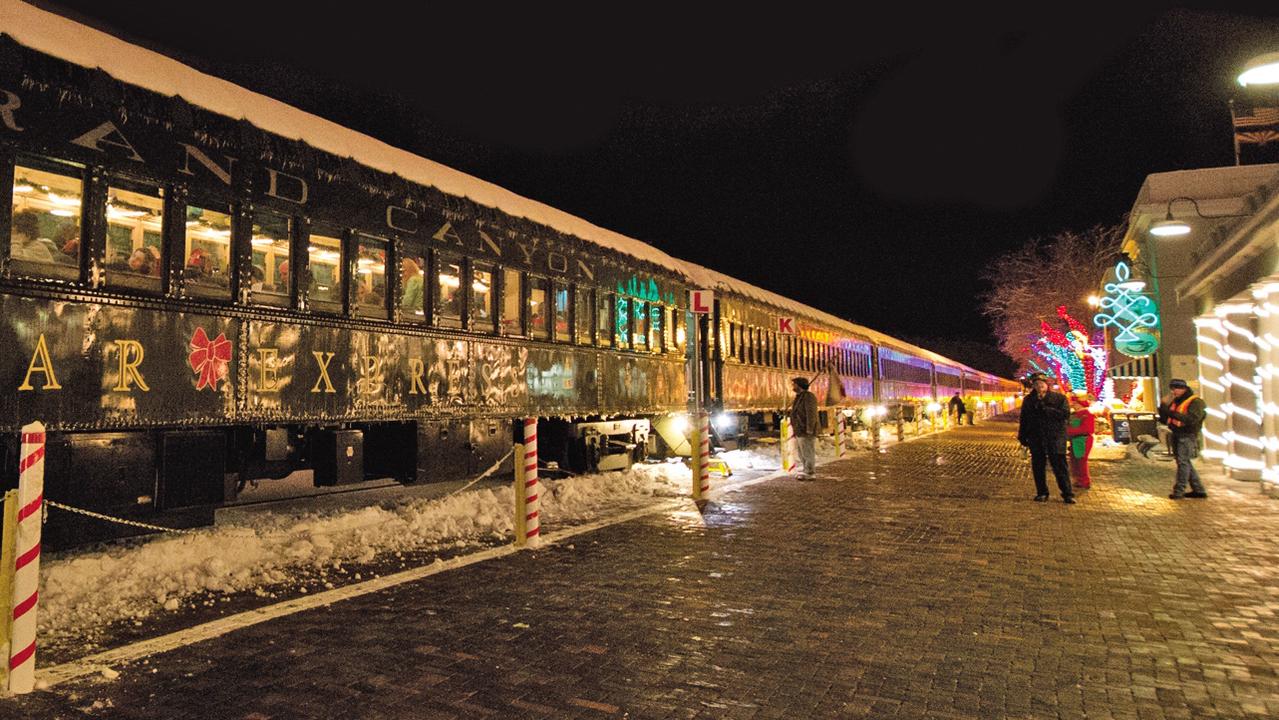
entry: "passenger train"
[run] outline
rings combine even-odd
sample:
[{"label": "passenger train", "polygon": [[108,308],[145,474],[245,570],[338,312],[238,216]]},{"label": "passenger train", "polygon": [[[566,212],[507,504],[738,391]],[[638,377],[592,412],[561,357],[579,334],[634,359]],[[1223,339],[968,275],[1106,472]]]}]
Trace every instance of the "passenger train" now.
[{"label": "passenger train", "polygon": [[[36,419],[47,425],[46,498],[119,518],[183,528],[203,524],[252,485],[309,469],[316,485],[341,485],[383,477],[410,484],[473,477],[509,453],[518,417],[541,417],[541,458],[576,471],[616,468],[679,449],[653,430],[654,422],[686,415],[697,387],[723,423],[769,422],[790,403],[788,377],[812,374],[819,399],[834,369],[851,409],[908,414],[957,390],[979,397],[987,412],[1019,393],[1021,386],[766,291],[192,69],[166,57],[27,4],[6,1],[0,33],[0,191],[12,196],[0,213],[0,358],[0,423],[4,482],[16,487],[19,427]],[[57,547],[140,532],[135,528],[59,511],[48,517],[46,544]],[[690,313],[689,290],[713,291],[711,314]],[[694,322],[703,352],[693,353]]]}]

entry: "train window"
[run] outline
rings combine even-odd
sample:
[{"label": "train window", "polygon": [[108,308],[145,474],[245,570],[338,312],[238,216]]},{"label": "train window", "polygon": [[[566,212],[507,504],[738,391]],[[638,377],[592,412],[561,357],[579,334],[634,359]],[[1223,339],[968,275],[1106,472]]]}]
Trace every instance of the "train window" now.
[{"label": "train window", "polygon": [[661,340],[662,346],[665,351],[670,352],[674,350],[675,346],[672,326],[674,322],[675,308],[671,308],[663,307],[661,315],[662,324],[661,333]]},{"label": "train window", "polygon": [[549,310],[548,306],[549,280],[545,278],[529,276],[528,308],[528,321],[529,335],[535,339],[546,340],[550,338],[548,318]]},{"label": "train window", "polygon": [[356,237],[356,275],[351,279],[356,286],[355,314],[362,317],[386,319],[388,315],[387,305],[386,262],[388,242],[382,239],[361,234]]},{"label": "train window", "polygon": [[309,307],[322,312],[337,313],[342,312],[342,247],[341,232],[334,228],[327,229],[315,228],[309,236],[307,248],[308,273],[307,294]]},{"label": "train window", "polygon": [[596,291],[597,304],[596,331],[597,342],[602,346],[613,346],[614,334],[614,296],[610,293]]},{"label": "train window", "polygon": [[728,328],[726,348],[728,358],[735,358],[737,350],[736,323],[732,322],[727,322]]},{"label": "train window", "polygon": [[767,331],[766,335],[767,345],[767,364],[771,367],[776,367],[778,358],[777,349],[777,334],[771,331]]},{"label": "train window", "polygon": [[162,188],[134,184],[123,181],[114,181],[109,185],[105,202],[106,232],[106,282],[115,286],[155,292],[160,290],[163,267],[162,232],[164,199]]},{"label": "train window", "polygon": [[426,319],[425,292],[427,261],[426,250],[401,244],[399,254],[400,274],[399,303],[400,313],[399,317],[402,322],[415,323],[423,323]]},{"label": "train window", "polygon": [[595,326],[593,322],[592,313],[594,305],[592,289],[578,285],[574,289],[574,314],[575,336],[577,343],[588,345],[592,343],[592,331]]},{"label": "train window", "polygon": [[523,329],[521,311],[521,273],[517,270],[504,268],[502,272],[501,307],[500,328],[503,335],[523,335]]},{"label": "train window", "polygon": [[688,323],[685,311],[677,307],[672,309],[671,325],[673,329],[675,344],[675,348],[677,352],[684,353],[687,340],[687,327]]},{"label": "train window", "polygon": [[464,294],[462,290],[463,264],[461,256],[443,251],[435,251],[435,256],[437,279],[434,300],[436,323],[443,327],[458,328],[462,327],[462,317]]},{"label": "train window", "polygon": [[632,303],[632,339],[633,349],[639,351],[648,350],[648,320],[647,303],[636,299]]},{"label": "train window", "polygon": [[287,307],[290,299],[290,279],[289,262],[290,242],[293,220],[290,216],[268,211],[256,211],[253,216],[251,241],[252,259],[250,289],[252,302]]},{"label": "train window", "polygon": [[630,346],[630,337],[629,333],[630,317],[630,303],[628,298],[620,295],[616,297],[615,333],[616,343],[617,347],[623,349]]},{"label": "train window", "polygon": [[187,206],[184,234],[186,259],[182,273],[184,293],[194,296],[225,300],[230,300],[230,247],[232,232],[232,218],[229,204],[214,203]]},{"label": "train window", "polygon": [[664,309],[661,305],[655,304],[651,304],[649,310],[649,349],[653,352],[661,352],[663,345],[663,329],[664,325],[663,321]]},{"label": "train window", "polygon": [[569,342],[573,339],[569,322],[569,291],[567,285],[556,281],[553,292],[554,303],[553,307],[554,321],[554,340],[562,342]]},{"label": "train window", "polygon": [[495,331],[493,312],[493,269],[491,265],[477,263],[473,263],[471,270],[471,290],[469,316],[471,329],[477,332],[490,333]]},{"label": "train window", "polygon": [[10,254],[15,269],[25,274],[72,280],[79,278],[80,236],[83,185],[78,168],[20,160],[14,169]]}]

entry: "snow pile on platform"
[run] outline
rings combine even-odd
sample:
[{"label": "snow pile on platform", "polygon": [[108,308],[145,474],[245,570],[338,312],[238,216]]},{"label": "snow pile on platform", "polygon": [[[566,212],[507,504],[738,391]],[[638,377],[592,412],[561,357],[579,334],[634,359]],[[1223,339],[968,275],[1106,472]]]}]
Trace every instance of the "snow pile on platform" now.
[{"label": "snow pile on platform", "polygon": [[[267,597],[282,589],[326,589],[361,578],[343,565],[353,563],[367,563],[409,552],[453,551],[499,544],[513,535],[513,491],[509,485],[493,489],[474,489],[434,499],[409,498],[353,509],[322,512],[247,513],[239,520],[187,534],[158,536],[144,541],[60,557],[48,557],[43,565],[39,620],[41,636],[48,641],[83,638],[88,641],[107,624],[130,619],[138,622],[160,609],[173,610],[197,600],[212,605],[211,595],[249,591]],[[638,506],[657,498],[688,495],[691,481],[687,467],[677,464],[638,465],[625,472],[575,477],[547,482],[542,505],[544,529],[598,516],[610,508]]]}]

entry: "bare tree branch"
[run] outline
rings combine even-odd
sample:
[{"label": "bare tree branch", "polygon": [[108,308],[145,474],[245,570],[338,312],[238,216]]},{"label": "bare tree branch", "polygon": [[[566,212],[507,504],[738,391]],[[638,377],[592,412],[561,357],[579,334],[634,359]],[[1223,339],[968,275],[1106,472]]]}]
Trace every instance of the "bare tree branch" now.
[{"label": "bare tree branch", "polygon": [[1041,320],[1056,325],[1059,321],[1056,308],[1063,305],[1072,316],[1081,319],[1090,318],[1094,311],[1087,303],[1087,297],[1098,292],[1105,273],[1115,262],[1126,221],[1110,226],[1097,225],[1081,233],[1063,231],[1048,239],[1032,239],[1022,247],[998,258],[986,268],[982,277],[991,283],[991,290],[982,297],[982,311],[991,321],[1002,351],[1026,369],[1032,356],[1030,344],[1041,335]]}]

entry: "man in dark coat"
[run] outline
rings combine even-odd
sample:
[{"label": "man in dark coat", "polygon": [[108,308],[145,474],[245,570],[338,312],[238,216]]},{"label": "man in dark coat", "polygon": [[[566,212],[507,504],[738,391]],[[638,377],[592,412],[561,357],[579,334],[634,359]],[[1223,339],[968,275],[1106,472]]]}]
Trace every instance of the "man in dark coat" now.
[{"label": "man in dark coat", "polygon": [[798,448],[798,452],[803,468],[799,476],[803,480],[813,479],[816,465],[815,442],[819,427],[818,405],[815,395],[808,389],[809,383],[807,379],[802,377],[794,377],[792,381],[792,388],[796,394],[790,411],[790,423]]},{"label": "man in dark coat", "polygon": [[964,400],[960,392],[956,391],[948,403],[948,410],[949,414],[955,417],[957,425],[962,425],[966,411]]},{"label": "man in dark coat", "polygon": [[[1177,469],[1175,483],[1170,498],[1175,500],[1183,497],[1194,498],[1207,498],[1207,492],[1191,460],[1198,455],[1199,438],[1206,412],[1205,402],[1193,392],[1183,379],[1172,379],[1169,384],[1172,391],[1163,398],[1159,410],[1159,419],[1167,424],[1172,433],[1172,443]],[[1192,492],[1184,492],[1188,481]]]},{"label": "man in dark coat", "polygon": [[1065,396],[1049,389],[1047,377],[1037,373],[1032,379],[1032,392],[1023,399],[1017,440],[1030,451],[1032,471],[1037,493],[1034,499],[1040,503],[1049,499],[1045,465],[1050,463],[1064,503],[1075,503],[1065,456],[1066,448],[1067,424],[1070,414],[1069,406]]}]

